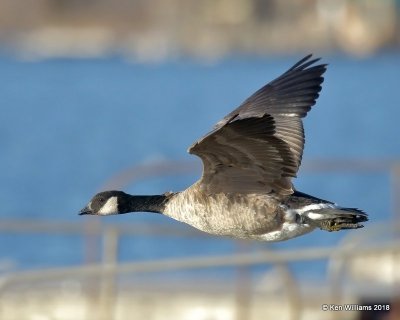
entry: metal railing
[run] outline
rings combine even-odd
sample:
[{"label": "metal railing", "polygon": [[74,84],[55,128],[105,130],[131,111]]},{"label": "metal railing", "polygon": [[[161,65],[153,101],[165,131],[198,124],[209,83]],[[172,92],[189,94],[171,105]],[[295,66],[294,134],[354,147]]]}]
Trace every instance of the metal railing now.
[{"label": "metal railing", "polygon": [[[24,283],[51,282],[57,280],[76,278],[84,279],[88,277],[100,277],[100,304],[103,309],[101,313],[105,319],[112,319],[114,312],[113,302],[115,297],[116,276],[124,274],[135,274],[223,267],[246,267],[263,264],[271,264],[282,270],[283,279],[291,306],[290,319],[300,319],[302,312],[301,296],[298,291],[295,279],[285,266],[292,262],[329,259],[328,277],[331,290],[329,302],[340,304],[342,297],[342,284],[341,280],[346,273],[346,267],[352,259],[367,254],[381,254],[385,252],[392,254],[400,254],[400,240],[388,243],[364,247],[359,245],[364,240],[383,233],[400,232],[400,224],[389,226],[385,224],[370,228],[362,233],[354,233],[345,238],[341,245],[337,247],[316,247],[300,249],[275,251],[271,250],[260,250],[256,252],[211,257],[207,256],[192,258],[169,259],[154,261],[118,263],[116,254],[119,238],[128,228],[124,226],[111,225],[98,232],[103,235],[103,259],[101,263],[73,267],[49,268],[44,270],[30,271],[20,271],[2,275],[0,283],[0,298],[11,286]],[[70,224],[63,230],[59,225],[55,225],[58,232],[68,233],[87,232],[82,226]],[[29,230],[29,223],[19,223],[19,227],[12,224],[1,224],[0,230],[4,231],[9,225],[13,227],[7,231],[16,231],[25,232]],[[237,319],[246,319],[249,312],[249,306],[246,302],[237,304],[238,313]],[[51,231],[55,232],[50,223],[35,223],[35,232]],[[236,290],[237,302],[241,302],[241,290]]]}]

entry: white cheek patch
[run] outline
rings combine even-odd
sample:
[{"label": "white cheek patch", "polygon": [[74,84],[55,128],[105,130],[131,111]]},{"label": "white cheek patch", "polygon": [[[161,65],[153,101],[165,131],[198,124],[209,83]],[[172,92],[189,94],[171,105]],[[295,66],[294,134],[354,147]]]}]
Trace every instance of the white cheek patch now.
[{"label": "white cheek patch", "polygon": [[117,214],[118,212],[118,200],[116,196],[109,198],[106,203],[102,206],[98,212],[99,215],[106,215]]}]

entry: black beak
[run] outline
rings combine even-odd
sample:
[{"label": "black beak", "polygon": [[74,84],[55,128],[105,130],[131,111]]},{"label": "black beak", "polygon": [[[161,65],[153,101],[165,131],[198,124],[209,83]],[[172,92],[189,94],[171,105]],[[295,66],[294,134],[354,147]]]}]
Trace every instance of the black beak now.
[{"label": "black beak", "polygon": [[84,207],[81,211],[80,209],[79,215],[89,215],[93,214],[91,210],[87,207]]}]

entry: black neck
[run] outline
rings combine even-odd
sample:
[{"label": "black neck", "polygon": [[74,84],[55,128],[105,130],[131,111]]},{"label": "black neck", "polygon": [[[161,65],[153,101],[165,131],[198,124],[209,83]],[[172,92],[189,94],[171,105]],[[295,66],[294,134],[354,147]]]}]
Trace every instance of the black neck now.
[{"label": "black neck", "polygon": [[149,195],[137,196],[127,195],[129,196],[120,203],[118,208],[120,213],[136,212],[147,212],[162,213],[164,209],[167,202],[169,201],[170,195]]}]

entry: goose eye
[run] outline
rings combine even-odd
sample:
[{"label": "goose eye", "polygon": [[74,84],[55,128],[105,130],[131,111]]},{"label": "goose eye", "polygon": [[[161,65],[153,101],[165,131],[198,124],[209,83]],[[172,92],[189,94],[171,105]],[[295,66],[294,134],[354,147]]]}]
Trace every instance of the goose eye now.
[{"label": "goose eye", "polygon": [[99,198],[99,200],[98,198],[99,202],[104,202],[104,198]]}]

